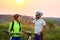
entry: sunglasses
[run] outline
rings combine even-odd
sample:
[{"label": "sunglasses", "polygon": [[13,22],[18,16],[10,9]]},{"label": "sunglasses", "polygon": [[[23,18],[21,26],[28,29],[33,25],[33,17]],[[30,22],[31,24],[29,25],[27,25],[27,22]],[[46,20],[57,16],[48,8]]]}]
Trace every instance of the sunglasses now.
[{"label": "sunglasses", "polygon": [[35,16],[39,16],[41,15],[37,15]]}]

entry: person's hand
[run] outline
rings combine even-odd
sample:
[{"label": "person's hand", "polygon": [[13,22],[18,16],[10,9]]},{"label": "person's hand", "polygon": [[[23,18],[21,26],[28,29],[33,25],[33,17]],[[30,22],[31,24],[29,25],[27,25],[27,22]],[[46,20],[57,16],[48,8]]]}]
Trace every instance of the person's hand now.
[{"label": "person's hand", "polygon": [[22,34],[22,31],[19,33]]},{"label": "person's hand", "polygon": [[9,35],[13,34],[11,33],[13,32],[9,32]]},{"label": "person's hand", "polygon": [[36,34],[39,36],[40,34],[40,32]]},{"label": "person's hand", "polygon": [[8,34],[11,35],[13,33],[9,30],[8,29]]}]

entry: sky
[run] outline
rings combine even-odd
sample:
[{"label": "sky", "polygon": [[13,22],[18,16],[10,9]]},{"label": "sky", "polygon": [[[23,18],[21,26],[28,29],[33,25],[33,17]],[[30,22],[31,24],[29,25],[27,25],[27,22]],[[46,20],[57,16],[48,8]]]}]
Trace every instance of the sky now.
[{"label": "sky", "polygon": [[18,0],[0,0],[0,14],[6,14],[4,15],[9,14],[19,14],[23,15],[32,16],[34,17],[35,16],[35,12],[38,11],[42,12],[44,14],[43,17],[56,17],[60,18],[60,0],[21,0],[23,1],[19,3],[19,2],[16,1]]}]

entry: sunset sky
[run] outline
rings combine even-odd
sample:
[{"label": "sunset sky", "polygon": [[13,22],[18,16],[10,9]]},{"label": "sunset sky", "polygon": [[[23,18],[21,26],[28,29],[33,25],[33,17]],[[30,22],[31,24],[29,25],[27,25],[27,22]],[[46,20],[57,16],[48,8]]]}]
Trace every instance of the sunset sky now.
[{"label": "sunset sky", "polygon": [[16,0],[0,0],[0,14],[17,14],[17,13],[22,15],[33,16],[34,16],[36,11],[40,11],[44,13],[43,17],[59,17],[60,19],[60,0],[20,0],[20,2]]}]

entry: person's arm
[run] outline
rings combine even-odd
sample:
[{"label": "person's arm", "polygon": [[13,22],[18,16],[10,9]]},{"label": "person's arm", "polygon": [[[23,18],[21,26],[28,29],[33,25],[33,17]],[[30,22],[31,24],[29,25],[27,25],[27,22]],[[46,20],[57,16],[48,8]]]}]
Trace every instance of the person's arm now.
[{"label": "person's arm", "polygon": [[46,23],[43,19],[43,23],[42,26],[43,24],[42,32],[45,32],[46,30]]},{"label": "person's arm", "polygon": [[30,17],[27,22],[27,24],[31,23],[35,23],[34,22],[33,18]]},{"label": "person's arm", "polygon": [[42,29],[42,32],[45,32],[46,30],[46,25],[44,25]]},{"label": "person's arm", "polygon": [[12,22],[10,22],[8,31],[10,35],[11,31]]},{"label": "person's arm", "polygon": [[42,23],[43,27],[42,25],[42,31],[37,34],[40,35],[40,34],[46,31],[46,23],[43,19]]},{"label": "person's arm", "polygon": [[20,22],[20,34],[22,34],[22,24]]},{"label": "person's arm", "polygon": [[46,25],[44,25],[41,32],[38,33],[38,35],[39,35],[44,32],[46,31]]}]

